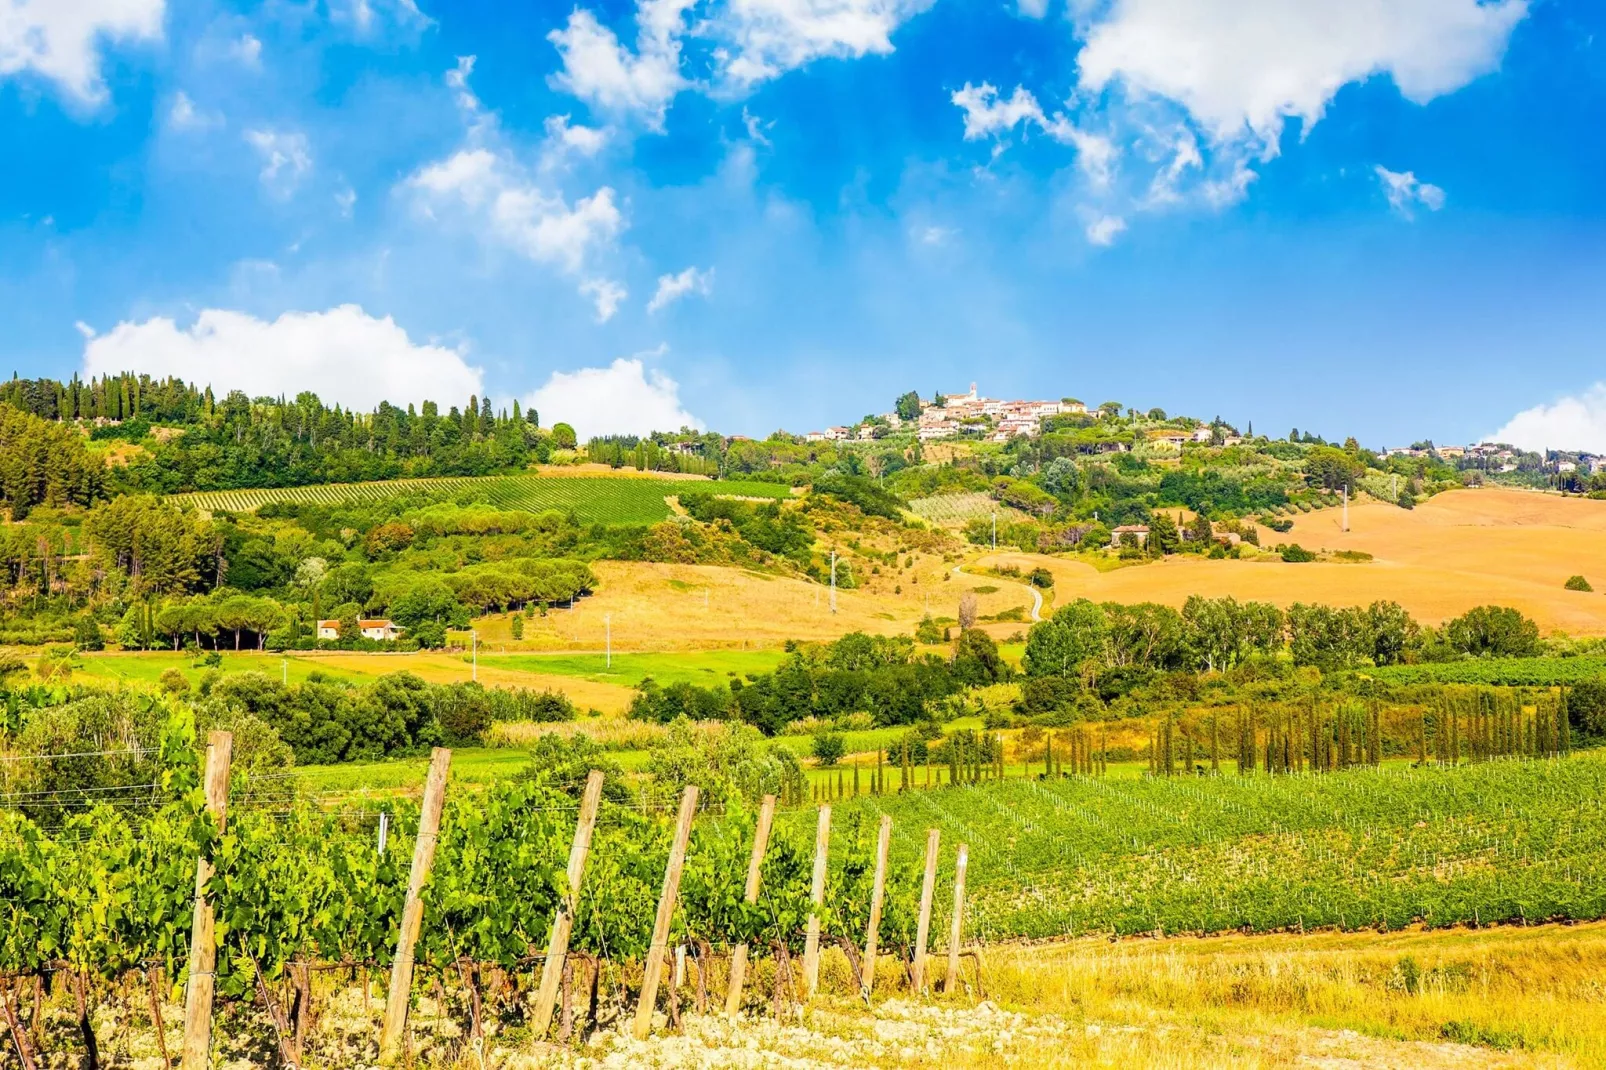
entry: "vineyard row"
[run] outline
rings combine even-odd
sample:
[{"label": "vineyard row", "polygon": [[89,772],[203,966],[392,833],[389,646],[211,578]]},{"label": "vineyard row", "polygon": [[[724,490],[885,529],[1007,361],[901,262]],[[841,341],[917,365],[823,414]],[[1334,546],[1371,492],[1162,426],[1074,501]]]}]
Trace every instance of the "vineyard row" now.
[{"label": "vineyard row", "polygon": [[[813,830],[777,822],[773,796],[752,815],[733,803],[700,821],[697,787],[687,787],[671,821],[651,807],[603,803],[603,774],[592,772],[581,800],[529,782],[502,786],[446,805],[450,751],[435,750],[421,803],[395,816],[414,831],[410,862],[388,842],[392,815],[382,814],[377,850],[364,821],[290,802],[276,810],[259,786],[240,795],[260,805],[229,814],[231,737],[212,733],[203,774],[183,740],[164,742],[165,773],[144,815],[103,804],[48,831],[16,813],[0,815],[0,1007],[24,1070],[40,1066],[24,1021],[23,979],[35,979],[33,1022],[41,1020],[39,979],[64,974],[76,986],[82,1042],[92,1054],[96,1043],[84,991],[98,979],[119,992],[133,975],[149,982],[152,1026],[163,1043],[158,976],[184,991],[182,1066],[204,1068],[214,1053],[213,1003],[261,1005],[285,1063],[297,1066],[313,969],[389,970],[390,980],[378,1050],[385,1061],[402,1055],[420,966],[466,990],[471,1037],[482,1033],[481,976],[509,977],[540,966],[528,1021],[536,1038],[547,1035],[560,997],[569,1023],[573,957],[628,969],[634,983],[636,1036],[649,1032],[671,953],[675,964],[667,994],[671,1019],[677,1019],[686,948],[695,953],[700,990],[714,955],[728,961],[725,1012],[739,1014],[751,955],[770,959],[778,1012],[784,996],[806,1002],[819,986],[821,947],[836,948],[850,961],[857,991],[868,997],[887,953],[903,964],[912,992],[926,991],[927,947],[938,890],[939,833],[930,831],[919,871],[889,859],[893,820],[849,821],[837,833],[848,849],[831,853],[831,808],[821,807]],[[967,848],[960,844],[954,863],[946,980],[950,990],[958,979]]]}]

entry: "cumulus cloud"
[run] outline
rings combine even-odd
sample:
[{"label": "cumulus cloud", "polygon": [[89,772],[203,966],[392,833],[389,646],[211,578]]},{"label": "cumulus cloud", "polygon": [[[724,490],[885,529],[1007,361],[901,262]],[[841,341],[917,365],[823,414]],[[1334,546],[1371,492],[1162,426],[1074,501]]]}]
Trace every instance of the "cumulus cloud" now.
[{"label": "cumulus cloud", "polygon": [[1274,153],[1286,118],[1300,118],[1308,128],[1322,117],[1332,97],[1346,84],[1387,73],[1407,98],[1420,104],[1461,87],[1498,66],[1513,27],[1528,13],[1526,0],[1118,0],[1084,30],[1086,43],[1078,59],[1080,86],[1097,93],[1117,82],[1138,93],[1162,97],[1180,104],[1217,143],[1252,138],[1266,153]]},{"label": "cumulus cloud", "polygon": [[579,288],[581,294],[590,297],[594,303],[597,323],[605,323],[613,317],[628,294],[627,290],[616,281],[604,278],[594,278],[583,281]]},{"label": "cumulus cloud", "polygon": [[[464,227],[484,243],[506,248],[535,262],[551,265],[572,276],[581,275],[601,251],[609,247],[626,225],[613,188],[605,186],[572,201],[547,182],[554,176],[543,171],[550,157],[532,166],[522,161],[504,141],[493,113],[487,113],[468,85],[475,58],[467,55],[445,77],[469,123],[464,146],[445,158],[425,165],[400,184],[423,218]],[[565,116],[547,121],[548,140],[579,151],[600,147],[602,132],[569,125]],[[589,275],[579,291],[594,303],[600,321],[610,318],[625,294],[617,284]]]},{"label": "cumulus cloud", "polygon": [[263,161],[259,177],[262,184],[279,193],[287,193],[293,190],[312,165],[311,151],[305,134],[293,131],[280,131],[268,129],[252,129],[245,132],[245,139],[258,153]]},{"label": "cumulus cloud", "polygon": [[[710,4],[703,17],[690,24],[687,16],[698,0],[636,0],[635,19],[637,34],[633,50],[589,8],[575,8],[563,27],[548,33],[564,64],[551,83],[613,117],[632,117],[651,130],[661,130],[667,110],[680,92],[696,88],[720,96],[740,96],[759,84],[823,57],[853,58],[893,52],[891,36],[898,26],[930,5],[931,0],[727,0]],[[711,77],[699,82],[682,72],[682,42],[689,34],[710,42]]]},{"label": "cumulus cloud", "polygon": [[648,370],[640,357],[616,359],[609,367],[584,368],[571,372],[553,372],[547,382],[527,398],[527,405],[539,411],[548,425],[561,421],[571,424],[581,439],[604,434],[648,434],[656,430],[672,431],[684,426],[701,429],[704,424],[681,406],[678,383],[658,369]]},{"label": "cumulus cloud", "polygon": [[590,10],[576,8],[563,28],[547,34],[561,56],[564,69],[552,78],[555,85],[602,111],[622,115],[635,115],[650,129],[661,129],[667,106],[688,83],[680,73],[680,35],[684,32],[683,14],[691,5],[690,0],[642,0],[637,7],[638,41],[634,52],[621,43],[613,30],[601,24]]},{"label": "cumulus cloud", "polygon": [[723,75],[733,88],[742,90],[822,58],[858,58],[870,54],[889,54],[894,51],[890,35],[904,22],[928,8],[931,0],[734,0],[708,18],[707,32],[722,43]]},{"label": "cumulus cloud", "polygon": [[208,385],[219,391],[240,389],[252,396],[290,394],[309,389],[328,402],[366,410],[385,400],[400,404],[430,399],[455,398],[483,392],[482,371],[467,364],[459,350],[415,342],[390,318],[374,318],[355,305],[341,305],[323,312],[287,312],[270,322],[239,311],[212,309],[202,311],[188,328],[180,328],[172,318],[158,317],[141,322],[124,322],[102,335],[88,335],[82,360],[85,378],[133,370]]},{"label": "cumulus cloud", "polygon": [[1414,209],[1419,206],[1432,211],[1439,211],[1445,204],[1445,192],[1440,187],[1418,180],[1412,171],[1394,172],[1378,164],[1375,169],[1391,208],[1405,219],[1414,219]]},{"label": "cumulus cloud", "polygon": [[101,76],[99,46],[102,40],[131,41],[160,39],[166,0],[5,0],[0,6],[0,77],[28,71],[53,82],[78,103],[91,106],[100,103],[106,95]]},{"label": "cumulus cloud", "polygon": [[1042,127],[1045,121],[1042,110],[1034,95],[1018,85],[1010,98],[999,97],[997,89],[986,81],[977,86],[967,83],[951,95],[951,102],[964,112],[964,139],[979,140],[1006,132],[1023,122],[1033,122]]},{"label": "cumulus cloud", "polygon": [[571,125],[569,115],[553,115],[545,120],[544,127],[548,141],[562,152],[573,152],[585,157],[594,156],[606,144],[608,135],[606,130],[579,125]]},{"label": "cumulus cloud", "polygon": [[694,267],[688,267],[679,273],[661,275],[658,279],[657,288],[647,307],[648,313],[654,313],[686,296],[695,293],[705,296],[711,293],[714,272],[712,268],[702,272]]},{"label": "cumulus cloud", "polygon": [[[954,103],[965,111],[965,138],[1003,138],[1012,130],[1034,125],[1077,150],[1085,186],[1075,193],[1080,213],[1129,220],[1141,213],[1188,208],[1217,209],[1244,199],[1256,178],[1258,164],[1277,155],[1286,123],[1297,119],[1308,132],[1344,86],[1377,76],[1389,78],[1407,99],[1421,104],[1458,89],[1499,65],[1514,27],[1526,16],[1532,0],[1070,0],[1069,20],[1081,44],[1076,86],[1062,113],[1047,114],[1028,88],[1004,97],[986,83],[953,94]],[[1444,192],[1405,173],[1408,183],[1393,186],[1379,170],[1391,202],[1400,213],[1441,207]]]},{"label": "cumulus cloud", "polygon": [[1563,397],[1551,403],[1537,405],[1516,414],[1503,427],[1483,440],[1508,443],[1529,450],[1556,449],[1606,453],[1606,383],[1598,382],[1578,395]]},{"label": "cumulus cloud", "polygon": [[535,261],[554,264],[571,273],[579,273],[592,250],[611,241],[625,225],[610,186],[570,205],[556,192],[544,190],[512,160],[483,148],[463,149],[448,158],[426,166],[406,181],[424,211],[433,218],[450,211],[464,218],[487,242],[500,243]]}]

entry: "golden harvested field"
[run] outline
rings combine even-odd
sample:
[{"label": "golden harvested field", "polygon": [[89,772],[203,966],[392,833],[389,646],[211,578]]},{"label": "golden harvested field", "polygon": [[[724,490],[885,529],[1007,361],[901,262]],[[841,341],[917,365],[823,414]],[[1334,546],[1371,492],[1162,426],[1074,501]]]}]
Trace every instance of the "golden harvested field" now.
[{"label": "golden harvested field", "polygon": [[830,614],[828,586],[808,581],[724,567],[599,561],[592,566],[600,581],[599,591],[574,605],[525,620],[523,640],[512,640],[510,615],[491,616],[476,622],[484,651],[601,650],[610,627],[614,650],[659,651],[722,648],[776,648],[788,639],[827,640],[855,630],[884,634],[910,634],[928,607],[933,616],[955,618],[961,592],[978,589],[978,611],[985,616],[1018,607],[1027,611],[1022,621],[990,626],[999,639],[1029,627],[1030,593],[1022,583],[957,573],[939,556],[915,555],[915,564],[907,570],[888,568],[858,589],[837,592],[838,613]]},{"label": "golden harvested field", "polygon": [[[1317,562],[1291,565],[1267,555],[1255,561],[1211,560],[1190,556],[1101,572],[1079,561],[1022,554],[1002,554],[983,560],[1029,567],[1044,565],[1056,574],[1056,602],[1082,597],[1127,603],[1152,601],[1179,606],[1192,594],[1292,603],[1364,604],[1381,599],[1397,601],[1422,622],[1436,624],[1483,603],[1513,606],[1535,619],[1544,633],[1606,635],[1606,571],[1606,502],[1503,489],[1457,491],[1439,495],[1410,511],[1374,501],[1350,508],[1350,533],[1342,532],[1340,510],[1325,510],[1297,517],[1293,531],[1283,534],[1261,529],[1262,546],[1294,541],[1308,549],[1365,551],[1375,559],[1364,563]],[[1581,573],[1599,586],[1596,594],[1568,591],[1562,587],[1568,576]]]}]

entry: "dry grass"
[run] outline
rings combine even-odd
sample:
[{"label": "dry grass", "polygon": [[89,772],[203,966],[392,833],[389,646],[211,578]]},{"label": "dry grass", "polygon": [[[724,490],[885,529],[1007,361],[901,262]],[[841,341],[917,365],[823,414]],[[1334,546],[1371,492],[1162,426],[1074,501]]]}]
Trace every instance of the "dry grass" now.
[{"label": "dry grass", "polygon": [[[915,554],[915,564],[907,570],[883,566],[883,574],[867,576],[861,588],[837,592],[838,612],[832,615],[828,587],[805,580],[723,567],[598,561],[592,566],[601,582],[597,593],[576,603],[574,610],[561,609],[525,620],[522,641],[512,640],[510,616],[489,617],[478,622],[484,651],[602,650],[608,626],[616,652],[778,647],[788,639],[828,640],[854,630],[883,634],[910,634],[928,607],[934,616],[956,617],[961,592],[979,587],[995,589],[978,595],[978,611],[985,616],[1013,607],[1030,607],[1031,597],[1021,585],[988,577],[957,575],[940,556]],[[996,626],[1001,636],[1028,627],[1030,621]]]},{"label": "dry grass", "polygon": [[1477,605],[1493,603],[1514,606],[1535,619],[1542,631],[1584,635],[1606,635],[1606,597],[1564,590],[1565,579],[1606,559],[1606,503],[1516,490],[1490,489],[1444,493],[1409,511],[1376,502],[1351,507],[1349,533],[1343,533],[1338,509],[1301,515],[1287,535],[1262,530],[1262,543],[1297,542],[1308,549],[1358,550],[1373,554],[1373,562],[1286,564],[1276,560],[1215,561],[1189,556],[1104,573],[1078,561],[1021,554],[1001,554],[987,560],[1027,567],[1046,566],[1055,574],[1057,603],[1080,597],[1127,603],[1153,601],[1179,606],[1192,594],[1264,600],[1284,605],[1299,601],[1358,605],[1381,599],[1397,601],[1424,623],[1438,623]]},{"label": "dry grass", "polygon": [[1319,934],[1107,942],[1086,939],[1051,947],[996,950],[987,955],[984,977],[988,993],[1007,1006],[1127,1026],[1237,1038],[1265,1066],[1313,1058],[1334,1031],[1358,1035],[1366,1047],[1395,1053],[1364,1065],[1507,1065],[1602,1066],[1606,1058],[1606,924],[1587,925],[1422,932]]},{"label": "dry grass", "polygon": [[555,734],[567,739],[584,736],[610,750],[644,750],[665,740],[668,735],[668,726],[607,716],[567,722],[546,723],[524,722],[506,722],[494,724],[487,734],[486,746],[515,748],[528,747],[544,735]]}]

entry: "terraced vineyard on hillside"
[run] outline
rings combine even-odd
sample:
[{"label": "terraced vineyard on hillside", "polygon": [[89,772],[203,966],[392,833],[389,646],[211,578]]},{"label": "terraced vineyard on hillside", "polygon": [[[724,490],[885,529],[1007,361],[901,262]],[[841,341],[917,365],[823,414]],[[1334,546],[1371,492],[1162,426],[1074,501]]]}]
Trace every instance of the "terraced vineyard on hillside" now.
[{"label": "terraced vineyard on hillside", "polygon": [[[268,503],[292,502],[327,505],[378,500],[421,493],[447,497],[470,491],[501,508],[537,512],[552,510],[573,511],[582,522],[617,524],[653,523],[666,519],[672,513],[664,498],[688,486],[688,481],[643,477],[544,476],[535,473],[508,476],[419,478],[377,482],[199,492],[173,496],[171,500],[208,512],[251,512]],[[777,484],[743,481],[692,481],[689,485],[725,496],[787,498],[791,489]]]}]

